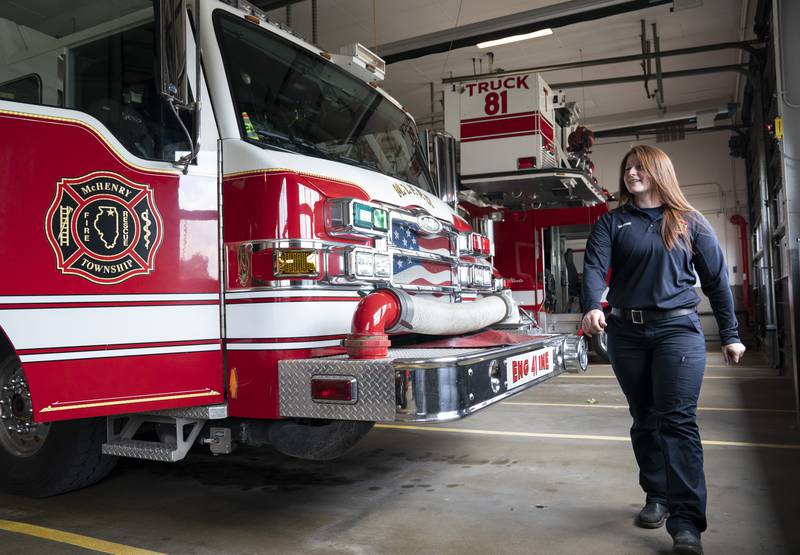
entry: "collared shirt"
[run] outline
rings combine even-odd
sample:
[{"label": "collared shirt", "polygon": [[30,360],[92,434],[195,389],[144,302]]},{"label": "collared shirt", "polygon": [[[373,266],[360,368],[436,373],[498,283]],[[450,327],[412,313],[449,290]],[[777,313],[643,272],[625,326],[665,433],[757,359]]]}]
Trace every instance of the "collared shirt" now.
[{"label": "collared shirt", "polygon": [[701,301],[695,290],[696,272],[700,279],[702,291],[709,299],[719,327],[720,337],[723,345],[740,342],[732,295],[729,285],[727,267],[718,241],[709,222],[698,212],[686,218],[692,245],[691,251],[684,247],[681,239],[671,250],[667,249],[660,234],[664,211],[645,211],[629,203],[603,215],[594,225],[584,256],[582,309],[584,313],[594,309],[601,309],[600,298],[606,286],[605,277],[610,266],[611,272],[607,300],[612,307],[623,309],[664,310],[695,307]]}]

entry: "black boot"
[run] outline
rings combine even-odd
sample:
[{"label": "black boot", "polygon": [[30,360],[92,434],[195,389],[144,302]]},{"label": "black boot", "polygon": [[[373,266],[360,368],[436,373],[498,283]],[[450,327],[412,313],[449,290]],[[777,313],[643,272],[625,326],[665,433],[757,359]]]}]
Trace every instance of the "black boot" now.
[{"label": "black boot", "polygon": [[666,505],[655,502],[647,502],[636,517],[635,524],[640,527],[652,529],[662,527],[664,524],[668,515],[668,510]]},{"label": "black boot", "polygon": [[681,555],[703,555],[703,550],[699,534],[691,530],[679,530],[673,537],[674,542],[673,547],[674,552]]}]

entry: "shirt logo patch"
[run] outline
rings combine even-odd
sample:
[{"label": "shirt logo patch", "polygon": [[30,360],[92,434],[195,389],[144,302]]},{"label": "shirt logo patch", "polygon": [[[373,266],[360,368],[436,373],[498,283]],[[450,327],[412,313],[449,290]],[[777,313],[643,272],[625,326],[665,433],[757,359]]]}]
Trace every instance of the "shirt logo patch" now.
[{"label": "shirt logo patch", "polygon": [[45,217],[46,235],[57,257],[57,268],[64,274],[76,275],[95,283],[107,285],[119,283],[137,275],[148,274],[153,271],[155,255],[162,242],[163,234],[162,220],[156,208],[152,189],[149,185],[134,183],[119,175],[109,172],[96,172],[82,177],[61,179],[57,184],[56,195]]}]

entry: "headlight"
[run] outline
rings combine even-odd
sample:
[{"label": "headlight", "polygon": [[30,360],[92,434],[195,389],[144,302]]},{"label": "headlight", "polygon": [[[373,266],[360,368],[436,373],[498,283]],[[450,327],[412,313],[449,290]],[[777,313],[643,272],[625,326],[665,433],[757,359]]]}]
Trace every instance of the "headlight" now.
[{"label": "headlight", "polygon": [[467,286],[471,285],[471,268],[468,266],[463,266],[459,266],[458,272],[459,274],[459,281],[462,286]]},{"label": "headlight", "polygon": [[374,256],[372,253],[363,251],[355,251],[355,275],[358,277],[372,277],[374,274]]},{"label": "headlight", "polygon": [[378,254],[374,254],[374,275],[377,277],[390,277],[391,273],[391,257],[388,255]]},{"label": "headlight", "polygon": [[387,279],[391,277],[392,271],[392,264],[390,255],[383,253],[375,253],[371,251],[358,249],[350,252],[349,257],[349,274],[351,278],[358,279]]},{"label": "headlight", "polygon": [[473,267],[473,276],[475,285],[483,287],[491,285],[491,272],[489,268],[475,266],[477,267]]},{"label": "headlight", "polygon": [[460,265],[458,270],[459,274],[459,281],[463,288],[472,286],[477,287],[488,287],[492,285],[492,272],[491,268],[480,266],[476,266]]}]

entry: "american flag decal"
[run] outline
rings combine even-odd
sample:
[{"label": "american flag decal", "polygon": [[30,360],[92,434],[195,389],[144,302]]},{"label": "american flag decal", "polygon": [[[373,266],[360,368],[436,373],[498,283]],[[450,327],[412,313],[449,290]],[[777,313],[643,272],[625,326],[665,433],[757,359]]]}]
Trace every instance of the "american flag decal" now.
[{"label": "american flag decal", "polygon": [[[453,268],[450,262],[421,259],[409,254],[401,254],[395,253],[393,257],[393,279],[395,283],[402,284],[445,287],[453,286]],[[446,236],[430,236],[419,234],[409,226],[401,222],[394,222],[392,233],[392,242],[395,247],[410,251],[423,252],[447,256],[451,255],[450,246],[450,238]]]}]

